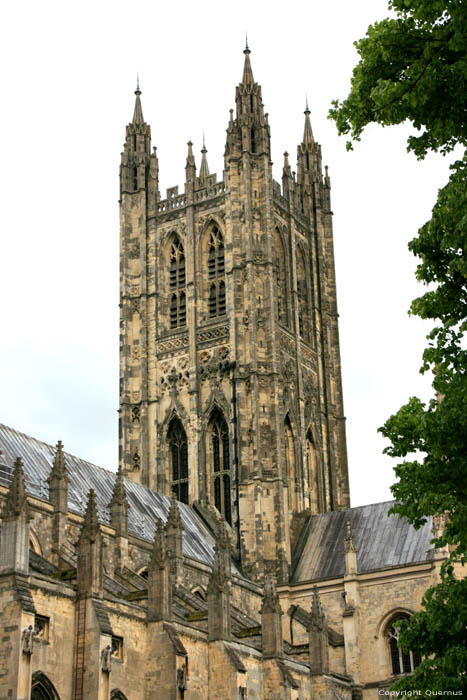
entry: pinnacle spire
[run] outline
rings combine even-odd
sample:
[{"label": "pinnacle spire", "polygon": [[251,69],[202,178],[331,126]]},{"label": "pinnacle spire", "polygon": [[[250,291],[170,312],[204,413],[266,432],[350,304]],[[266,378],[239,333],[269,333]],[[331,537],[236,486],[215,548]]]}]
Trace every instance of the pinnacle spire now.
[{"label": "pinnacle spire", "polygon": [[312,145],[314,141],[311,124],[310,119],[310,112],[308,104],[308,98],[306,98],[306,108],[304,112],[305,116],[305,123],[304,130],[303,143],[308,146]]},{"label": "pinnacle spire", "polygon": [[243,52],[245,56],[244,63],[244,67],[242,81],[243,85],[254,85],[254,80],[250,60],[249,56],[251,52],[248,46],[248,40],[246,46]]},{"label": "pinnacle spire", "polygon": [[53,466],[51,471],[51,475],[55,476],[61,479],[64,478],[68,480],[68,477],[63,449],[63,444],[61,440],[58,440],[56,447],[56,452],[54,457]]},{"label": "pinnacle spire", "polygon": [[137,86],[135,92],[136,97],[133,118],[133,124],[143,124],[144,121],[140,96],[142,94],[140,89],[139,78],[139,73],[137,76]]},{"label": "pinnacle spire", "polygon": [[168,514],[167,522],[167,526],[182,527],[182,523],[179,509],[177,501],[174,495],[173,497],[172,495],[170,508]]},{"label": "pinnacle spire", "polygon": [[96,495],[94,489],[91,488],[88,495],[88,501],[84,517],[83,525],[81,531],[80,540],[84,538],[88,539],[92,542],[94,542],[100,530],[96,500]]},{"label": "pinnacle spire", "polygon": [[123,505],[127,503],[127,499],[125,487],[123,479],[123,473],[121,463],[119,465],[117,473],[112,494],[110,505],[116,504],[119,505]]},{"label": "pinnacle spire", "polygon": [[154,568],[163,568],[167,558],[166,539],[166,535],[162,521],[159,519],[156,527],[151,558],[151,566]]},{"label": "pinnacle spire", "polygon": [[204,132],[203,135],[203,146],[201,150],[202,157],[200,169],[199,174],[199,180],[203,180],[209,177],[209,169],[207,159],[206,157],[207,151],[205,144]]},{"label": "pinnacle spire", "polygon": [[28,516],[29,510],[26,495],[23,468],[23,463],[20,457],[15,460],[13,478],[5,502],[2,516],[4,520],[12,520],[22,515]]},{"label": "pinnacle spire", "polygon": [[319,628],[323,626],[324,620],[324,612],[321,605],[318,588],[316,585],[313,589],[313,594],[311,614],[310,619],[311,625]]},{"label": "pinnacle spire", "polygon": [[346,532],[344,540],[344,547],[346,553],[351,552],[355,552],[355,545],[351,525],[351,521],[347,519],[346,524]]},{"label": "pinnacle spire", "polygon": [[186,167],[196,167],[195,165],[195,161],[192,148],[193,144],[191,140],[187,142],[188,150],[186,163]]}]

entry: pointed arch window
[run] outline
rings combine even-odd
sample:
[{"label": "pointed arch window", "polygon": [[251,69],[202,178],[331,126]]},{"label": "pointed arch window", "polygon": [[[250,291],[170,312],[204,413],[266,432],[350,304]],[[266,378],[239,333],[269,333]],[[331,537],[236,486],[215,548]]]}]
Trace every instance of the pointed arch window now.
[{"label": "pointed arch window", "polygon": [[288,414],[285,419],[284,426],[285,457],[286,471],[286,475],[288,487],[288,506],[290,514],[298,510],[298,486],[294,440],[292,428],[289,416]]},{"label": "pointed arch window", "polygon": [[171,424],[168,433],[169,457],[171,473],[171,490],[176,499],[184,503],[188,504],[189,500],[189,479],[188,450],[186,434],[180,420],[175,418]]},{"label": "pointed arch window", "polygon": [[286,260],[284,247],[281,236],[278,230],[276,228],[275,233],[274,260],[274,274],[276,286],[278,318],[280,324],[288,327],[287,283],[286,280]]},{"label": "pointed arch window", "polygon": [[306,473],[305,475],[307,483],[305,487],[309,495],[309,506],[312,515],[316,514],[319,510],[317,468],[317,453],[311,430],[309,427],[306,436]]},{"label": "pointed arch window", "polygon": [[224,240],[221,232],[217,226],[213,225],[210,232],[208,247],[208,265],[209,291],[208,306],[210,318],[226,314],[225,272],[225,257]]},{"label": "pointed arch window", "polygon": [[226,422],[220,412],[216,411],[211,419],[210,430],[210,434],[212,457],[212,484],[214,505],[217,509],[224,517],[230,525],[232,520],[231,507],[231,468],[230,459],[229,436]]},{"label": "pointed arch window", "polygon": [[186,265],[183,245],[179,239],[175,237],[170,249],[169,274],[170,302],[170,327],[173,328],[181,327],[186,325],[186,294],[185,290],[186,284]]},{"label": "pointed arch window", "polygon": [[43,672],[39,671],[33,674],[31,685],[31,700],[60,700],[59,696],[53,684]]},{"label": "pointed arch window", "polygon": [[399,631],[395,625],[396,622],[405,619],[409,619],[405,615],[392,620],[387,629],[387,636],[388,640],[392,674],[397,675],[409,673],[413,672],[421,662],[421,656],[416,652],[409,651],[405,653],[399,646]]}]

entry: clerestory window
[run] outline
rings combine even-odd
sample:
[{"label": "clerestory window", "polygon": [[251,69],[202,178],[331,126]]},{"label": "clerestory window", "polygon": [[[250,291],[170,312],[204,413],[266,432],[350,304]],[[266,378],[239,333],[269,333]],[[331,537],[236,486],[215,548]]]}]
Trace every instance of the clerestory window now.
[{"label": "clerestory window", "polygon": [[181,327],[186,325],[186,294],[185,290],[186,284],[186,268],[184,250],[183,246],[180,240],[176,238],[171,245],[170,254],[169,280],[170,298],[170,327],[173,328]]}]

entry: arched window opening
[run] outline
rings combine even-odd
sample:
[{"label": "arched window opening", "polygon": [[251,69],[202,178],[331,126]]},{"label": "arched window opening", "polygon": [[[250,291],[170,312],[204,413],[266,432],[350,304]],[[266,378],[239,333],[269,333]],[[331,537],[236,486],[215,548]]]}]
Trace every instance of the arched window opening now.
[{"label": "arched window opening", "polygon": [[170,327],[173,328],[181,327],[186,325],[186,296],[185,292],[186,280],[186,269],[183,245],[179,239],[175,238],[171,246],[170,252],[169,273],[169,287],[172,293],[170,299]]},{"label": "arched window opening", "polygon": [[387,634],[388,639],[392,673],[394,675],[398,675],[413,672],[421,662],[421,656],[416,652],[409,651],[405,653],[399,646],[399,631],[395,625],[396,622],[408,618],[406,617],[400,617],[396,619],[393,619],[388,627]]},{"label": "arched window opening", "polygon": [[289,512],[292,513],[298,510],[298,486],[296,470],[295,450],[293,434],[289,416],[287,415],[285,419],[284,428],[286,474],[288,486],[288,504]]},{"label": "arched window opening", "polygon": [[138,189],[138,170],[136,166],[133,169],[133,190],[136,192]]},{"label": "arched window opening", "polygon": [[299,328],[299,334],[305,341],[309,342],[310,336],[310,313],[308,299],[308,289],[305,262],[303,254],[299,247],[297,249],[297,284],[298,306]]},{"label": "arched window opening", "polygon": [[311,430],[309,427],[306,436],[305,472],[305,493],[308,493],[308,507],[310,508],[312,516],[313,515],[319,512],[318,490],[317,465],[317,453]]},{"label": "arched window opening", "polygon": [[231,508],[231,472],[228,429],[225,421],[220,412],[216,411],[211,420],[210,425],[210,432],[212,459],[212,480],[213,486],[214,504],[217,509],[224,517],[226,521],[230,524],[232,519]]},{"label": "arched window opening", "polygon": [[123,693],[123,692],[118,689],[113,689],[111,692],[110,696],[110,700],[127,700],[127,698]]},{"label": "arched window opening", "polygon": [[211,230],[209,239],[208,250],[208,277],[211,281],[209,288],[208,308],[210,318],[222,315],[226,313],[225,274],[225,257],[224,242],[222,234],[218,227],[214,225]]},{"label": "arched window opening", "polygon": [[53,684],[43,672],[39,671],[33,674],[31,685],[31,700],[60,700],[59,696]]},{"label": "arched window opening", "polygon": [[276,285],[277,306],[279,323],[285,326],[289,325],[288,324],[287,285],[286,280],[286,260],[284,246],[279,232],[276,228],[275,233],[274,258],[274,274]]},{"label": "arched window opening", "polygon": [[185,431],[179,419],[175,418],[171,423],[168,433],[168,439],[170,458],[172,485],[172,492],[176,499],[184,503],[188,504],[189,500],[189,476],[187,440]]}]

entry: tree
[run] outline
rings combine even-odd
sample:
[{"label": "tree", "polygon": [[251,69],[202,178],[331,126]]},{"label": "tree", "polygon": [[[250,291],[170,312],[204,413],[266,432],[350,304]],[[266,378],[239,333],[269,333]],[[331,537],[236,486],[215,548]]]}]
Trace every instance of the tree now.
[{"label": "tree", "polygon": [[[414,396],[379,430],[391,442],[384,452],[403,461],[394,469],[398,480],[392,487],[395,503],[391,511],[407,518],[417,528],[431,515],[448,514],[446,528],[433,540],[435,547],[449,546],[450,558],[442,567],[440,583],[427,591],[422,602],[422,610],[400,626],[401,647],[419,652],[425,658],[413,675],[399,681],[394,687],[398,690],[467,690],[467,580],[459,576],[460,565],[467,563],[467,354],[463,340],[467,326],[467,153],[464,149],[464,155],[451,166],[452,173],[446,186],[440,191],[430,219],[409,244],[409,248],[420,260],[416,273],[417,279],[429,287],[426,293],[412,302],[410,313],[435,322],[423,355],[422,372],[433,371],[436,397],[426,405]],[[342,103],[335,101],[330,112],[340,134],[350,134],[349,149],[360,139],[366,124],[377,123],[385,126],[410,121],[415,130],[408,140],[408,149],[421,159],[430,151],[451,152],[457,145],[467,147],[467,6],[464,0],[392,0],[388,6],[396,16],[370,26],[365,37],[356,43],[361,60],[353,71],[350,94]]]}]

